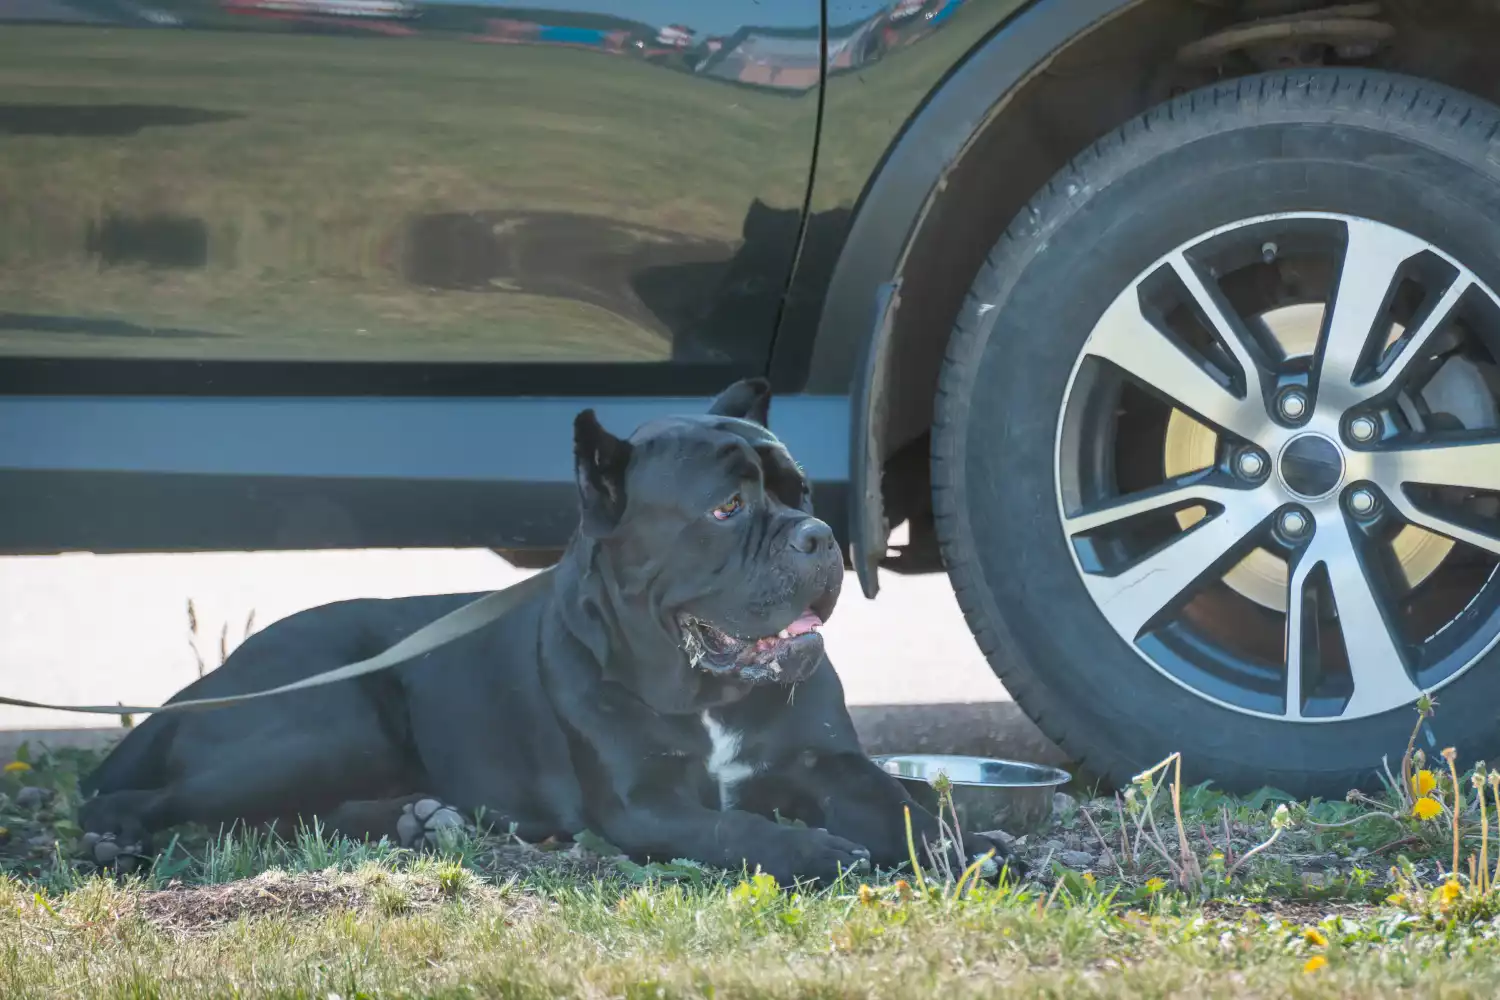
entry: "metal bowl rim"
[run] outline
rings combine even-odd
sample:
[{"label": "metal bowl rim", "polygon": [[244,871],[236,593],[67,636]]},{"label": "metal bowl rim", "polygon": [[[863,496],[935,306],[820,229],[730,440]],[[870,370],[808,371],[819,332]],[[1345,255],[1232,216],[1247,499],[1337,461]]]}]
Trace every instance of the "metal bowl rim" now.
[{"label": "metal bowl rim", "polygon": [[[962,760],[978,761],[1018,767],[1037,772],[1046,779],[1029,782],[972,782],[949,779],[951,785],[972,788],[1010,789],[1030,789],[1052,787],[1066,784],[1074,778],[1069,772],[1056,767],[1011,759],[957,754],[906,753],[877,755],[872,757],[872,761],[883,765],[886,761],[915,758]],[[900,775],[885,771],[899,780],[921,781],[930,785],[932,780],[912,775]]]}]

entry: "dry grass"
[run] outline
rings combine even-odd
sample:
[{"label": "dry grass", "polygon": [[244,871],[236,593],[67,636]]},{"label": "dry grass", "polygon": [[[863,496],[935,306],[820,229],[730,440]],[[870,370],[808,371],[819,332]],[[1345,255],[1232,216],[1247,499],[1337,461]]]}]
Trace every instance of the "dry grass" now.
[{"label": "dry grass", "polygon": [[[157,892],[96,881],[52,899],[34,896],[16,882],[0,882],[0,995],[11,998],[385,997],[1022,997],[1493,996],[1500,987],[1500,951],[1484,927],[1459,935],[1422,934],[1378,912],[1203,912],[1193,909],[1114,912],[1098,901],[982,888],[958,901],[880,895],[863,903],[853,887],[813,895],[735,891],[728,885],[477,883],[449,892],[434,874],[399,874],[372,867],[348,874],[268,875],[229,887],[176,888]],[[1313,956],[1323,956],[1325,968],[1303,971]]]}]

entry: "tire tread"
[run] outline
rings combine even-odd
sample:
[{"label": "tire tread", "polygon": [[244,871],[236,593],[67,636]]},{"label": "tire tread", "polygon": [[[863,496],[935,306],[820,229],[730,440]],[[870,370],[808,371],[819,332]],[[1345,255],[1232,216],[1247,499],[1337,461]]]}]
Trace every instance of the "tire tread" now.
[{"label": "tire tread", "polygon": [[[1027,662],[985,590],[977,562],[962,495],[964,435],[975,366],[988,337],[985,306],[999,309],[1029,252],[1082,205],[1068,190],[1084,190],[1100,175],[1147,161],[1155,153],[1250,114],[1263,118],[1285,110],[1339,108],[1356,118],[1375,118],[1430,143],[1492,144],[1500,128],[1500,113],[1482,100],[1440,85],[1373,71],[1312,69],[1268,73],[1217,84],[1170,99],[1120,126],[1079,153],[1028,202],[995,244],[965,298],[947,346],[937,386],[931,450],[934,519],[941,552],[961,610],[984,656],[1011,696],[1036,725],[1086,773],[1122,784],[1132,777],[1082,720],[1049,691],[1040,665]],[[1309,770],[1302,791],[1357,784],[1364,778],[1347,770]],[[1425,99],[1434,105],[1430,115],[1418,115],[1417,108]],[[1056,184],[1063,175],[1074,184]]]}]

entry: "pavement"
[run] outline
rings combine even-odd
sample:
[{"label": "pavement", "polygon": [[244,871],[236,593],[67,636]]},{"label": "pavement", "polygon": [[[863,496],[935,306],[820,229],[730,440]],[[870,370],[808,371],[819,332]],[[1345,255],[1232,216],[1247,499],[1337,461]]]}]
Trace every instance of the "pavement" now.
[{"label": "pavement", "polygon": [[[488,550],[361,550],[350,551],[0,557],[0,694],[47,702],[158,704],[221,660],[247,633],[296,611],[342,599],[498,589],[530,575]],[[1064,765],[1062,754],[1021,714],[980,655],[944,576],[883,576],[880,598],[867,601],[850,573],[838,608],[823,630],[829,654],[842,680],[857,729],[869,752],[970,752]],[[63,745],[98,745],[119,733],[118,718],[0,707],[0,760],[8,760],[23,739]]]}]

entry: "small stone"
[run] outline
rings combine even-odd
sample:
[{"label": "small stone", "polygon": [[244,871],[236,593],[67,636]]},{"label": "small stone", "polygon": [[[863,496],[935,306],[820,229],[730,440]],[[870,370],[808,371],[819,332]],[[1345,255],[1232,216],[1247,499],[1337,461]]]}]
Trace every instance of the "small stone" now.
[{"label": "small stone", "polygon": [[458,812],[448,807],[443,807],[430,815],[425,824],[428,832],[446,829],[456,829],[464,827],[464,820]]},{"label": "small stone", "polygon": [[411,847],[423,834],[423,823],[408,811],[404,811],[397,821],[397,829],[398,837],[403,847]]},{"label": "small stone", "polygon": [[1049,839],[1040,844],[1038,849],[1044,851],[1062,852],[1066,846],[1063,841],[1056,839]]},{"label": "small stone", "polygon": [[1094,864],[1094,857],[1090,853],[1081,851],[1062,851],[1058,856],[1058,860],[1063,864],[1072,869],[1088,869]]},{"label": "small stone", "polygon": [[23,787],[17,794],[15,802],[20,809],[33,811],[38,809],[50,799],[52,793],[49,789],[33,786]]},{"label": "small stone", "polygon": [[978,835],[1007,847],[1012,845],[1018,843],[1017,839],[1009,834],[1002,830],[991,830],[989,831],[981,831]]},{"label": "small stone", "polygon": [[1053,809],[1055,813],[1065,816],[1072,814],[1078,807],[1078,802],[1071,795],[1062,792],[1058,792],[1053,794]]},{"label": "small stone", "polygon": [[113,863],[122,852],[118,844],[111,840],[101,840],[93,846],[93,855],[95,862],[101,866],[106,866]]},{"label": "small stone", "polygon": [[413,813],[417,819],[424,822],[437,811],[442,808],[442,803],[435,799],[427,798],[416,801],[412,808]]},{"label": "small stone", "polygon": [[51,835],[41,835],[32,837],[28,841],[28,846],[34,850],[51,850],[56,843],[55,837]]}]

